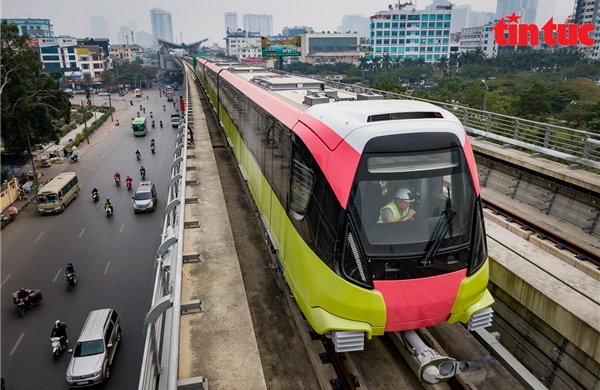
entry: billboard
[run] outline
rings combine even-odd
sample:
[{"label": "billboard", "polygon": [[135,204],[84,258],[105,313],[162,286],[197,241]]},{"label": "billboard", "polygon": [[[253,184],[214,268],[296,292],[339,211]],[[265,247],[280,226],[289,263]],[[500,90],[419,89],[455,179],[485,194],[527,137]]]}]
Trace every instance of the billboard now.
[{"label": "billboard", "polygon": [[41,48],[46,47],[57,47],[58,45],[58,39],[56,38],[38,38],[39,47]]},{"label": "billboard", "polygon": [[296,36],[291,38],[276,38],[262,37],[261,41],[262,49],[262,57],[280,57],[301,56],[301,36]]},{"label": "billboard", "polygon": [[90,53],[91,53],[89,48],[76,48],[75,51],[77,54],[82,55],[90,55]]},{"label": "billboard", "polygon": [[59,47],[63,48],[77,46],[77,39],[73,38],[58,38],[59,43]]}]

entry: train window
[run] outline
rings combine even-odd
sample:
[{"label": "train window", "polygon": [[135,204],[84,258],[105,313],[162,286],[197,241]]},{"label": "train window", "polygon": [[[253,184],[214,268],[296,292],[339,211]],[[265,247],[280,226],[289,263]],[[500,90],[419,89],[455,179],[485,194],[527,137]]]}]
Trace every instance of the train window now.
[{"label": "train window", "polygon": [[309,203],[312,193],[314,181],[314,173],[306,164],[302,157],[296,154],[295,154],[292,161],[291,188],[291,202],[290,207],[293,217],[299,220],[303,218]]}]

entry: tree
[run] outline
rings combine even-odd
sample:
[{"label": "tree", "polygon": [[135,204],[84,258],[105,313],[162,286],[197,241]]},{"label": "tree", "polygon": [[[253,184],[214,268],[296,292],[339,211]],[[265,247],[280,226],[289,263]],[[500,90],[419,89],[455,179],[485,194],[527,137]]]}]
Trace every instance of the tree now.
[{"label": "tree", "polygon": [[390,71],[389,70],[392,66],[392,60],[389,54],[385,53],[387,54],[384,54],[381,60],[381,65],[385,71],[386,72]]},{"label": "tree", "polygon": [[69,95],[59,89],[58,79],[60,75],[43,73],[39,54],[27,46],[27,36],[19,36],[18,27],[3,20],[1,24],[1,84],[0,88],[1,102],[1,124],[2,130],[1,137],[5,151],[9,153],[24,154],[28,149],[28,140],[32,145],[58,141],[60,129],[57,124],[58,120],[70,121],[70,108]]}]

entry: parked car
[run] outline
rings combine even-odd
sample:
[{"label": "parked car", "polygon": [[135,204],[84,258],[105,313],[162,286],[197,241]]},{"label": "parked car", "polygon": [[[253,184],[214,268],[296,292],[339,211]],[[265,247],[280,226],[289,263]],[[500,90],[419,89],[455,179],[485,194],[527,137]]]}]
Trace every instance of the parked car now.
[{"label": "parked car", "polygon": [[107,96],[112,95],[108,92],[99,92],[98,95],[101,96]]},{"label": "parked car", "polygon": [[69,93],[73,93],[73,90],[69,88],[67,88],[62,91]]},{"label": "parked car", "polygon": [[155,210],[157,202],[157,197],[155,185],[150,181],[141,181],[137,189],[133,198],[133,208],[135,213],[153,211]]},{"label": "parked car", "polygon": [[68,350],[73,354],[66,373],[66,381],[69,387],[80,387],[91,386],[103,381],[107,381],[110,377],[110,371],[116,350],[121,338],[121,329],[120,318],[114,309],[101,309],[90,312],[82,330],[77,340],[74,350]]}]

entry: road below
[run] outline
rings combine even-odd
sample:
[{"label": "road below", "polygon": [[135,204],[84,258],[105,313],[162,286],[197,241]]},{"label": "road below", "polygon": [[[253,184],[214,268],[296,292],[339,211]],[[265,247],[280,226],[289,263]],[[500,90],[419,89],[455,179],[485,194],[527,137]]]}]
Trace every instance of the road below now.
[{"label": "road below", "polygon": [[[143,94],[151,96],[149,100],[133,99],[134,105],[120,120],[121,126],[117,127],[103,140],[85,151],[79,163],[56,164],[44,170],[45,180],[65,171],[76,171],[81,184],[81,195],[60,215],[40,216],[32,203],[2,232],[1,285],[3,304],[1,308],[2,344],[1,348],[2,376],[10,389],[58,389],[66,387],[64,376],[71,356],[66,353],[54,363],[49,338],[53,322],[58,319],[68,324],[69,346],[73,348],[89,311],[102,308],[114,308],[121,317],[123,333],[111,374],[111,388],[128,389],[137,388],[144,341],[142,332],[145,315],[149,309],[155,273],[155,254],[161,240],[162,211],[165,206],[176,132],[171,126],[151,130],[149,112],[153,110],[155,120],[167,123],[173,107],[164,112],[162,106],[167,103],[156,88]],[[147,178],[156,184],[158,196],[158,210],[153,213],[135,215],[131,204],[134,191],[140,180],[139,169],[142,164],[147,169]],[[11,294],[21,287],[42,289],[44,303],[26,312],[25,318],[19,318],[15,306],[9,301]],[[141,104],[145,106],[149,129],[146,137],[134,138],[129,123]],[[68,292],[63,274],[67,262],[74,263],[79,281],[73,291]],[[107,219],[102,206],[107,197],[113,202],[115,214]],[[123,185],[117,188],[111,178],[117,170],[122,174]],[[93,203],[90,192],[93,186],[99,189],[101,202]],[[129,174],[133,179],[133,190],[128,192],[123,180]],[[156,139],[156,154],[150,154],[150,138]],[[142,161],[137,161],[134,153],[137,148],[142,152]],[[96,105],[103,98],[96,95]]]}]

